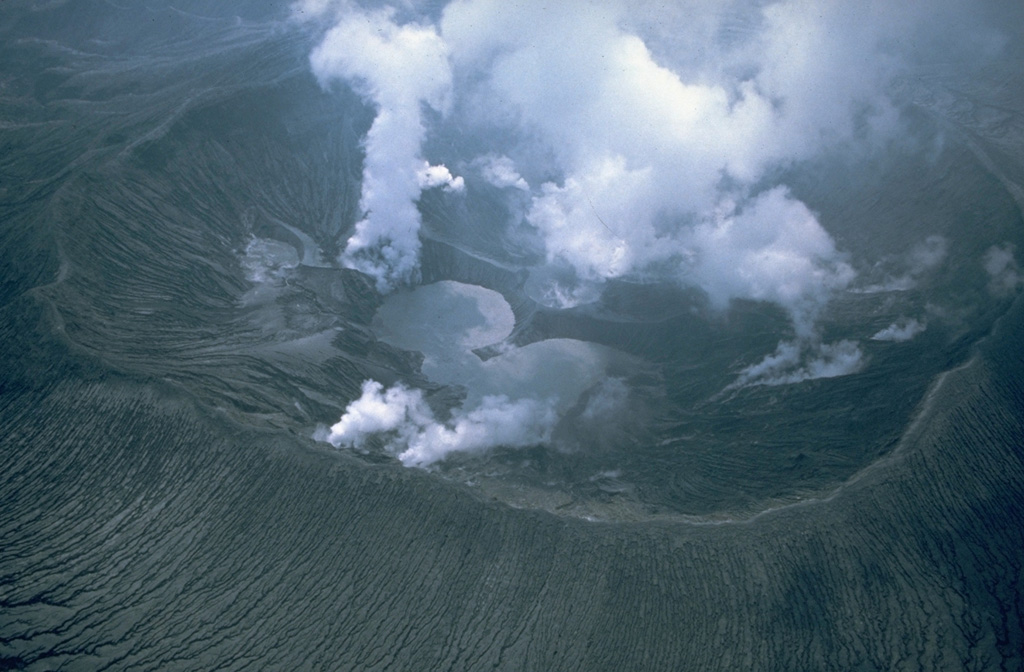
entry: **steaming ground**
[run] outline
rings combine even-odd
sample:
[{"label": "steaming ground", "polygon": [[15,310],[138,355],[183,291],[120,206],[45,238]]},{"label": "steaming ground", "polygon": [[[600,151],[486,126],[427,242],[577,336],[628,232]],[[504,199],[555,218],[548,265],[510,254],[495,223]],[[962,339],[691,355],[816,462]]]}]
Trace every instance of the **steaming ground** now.
[{"label": "steaming ground", "polygon": [[[959,16],[956,2],[863,25],[857,12],[830,5],[811,18],[794,3],[693,14],[679,32],[674,14],[612,6],[570,30],[572,7],[546,18],[476,1],[423,11],[325,13],[310,23],[262,3],[114,5],[83,0],[45,5],[7,0],[0,16],[0,333],[0,669],[1015,669],[1021,665],[1024,432],[1021,280],[1024,124],[1019,46],[994,39],[1017,18],[992,4]],[[623,95],[620,73],[679,81],[665,90],[702,101],[705,119],[753,143],[704,148],[700,165],[685,163],[708,135],[687,131],[657,150],[653,130],[673,109]],[[393,64],[422,63],[412,81],[385,77],[374,60],[353,64],[324,46],[337,26],[375,48],[395,49]],[[576,62],[580,90],[564,91],[566,57],[582,41],[621,69]],[[792,42],[811,70],[780,70],[789,59],[758,60]],[[837,128],[844,142],[797,142],[810,123]],[[839,96],[806,94],[844,70],[855,76]],[[643,129],[611,125],[632,109],[646,119]],[[553,33],[528,41],[506,21]],[[676,194],[665,188],[683,168],[692,178]],[[881,45],[861,71],[856,46]],[[906,30],[917,52],[886,42]],[[316,50],[336,72],[313,74]],[[870,101],[850,121],[845,102]],[[405,200],[367,192],[381,184]]]},{"label": "steaming ground", "polygon": [[[348,406],[344,415],[324,437],[335,446],[363,447],[369,435],[392,434],[387,447],[407,466],[427,466],[455,453],[480,452],[500,447],[523,448],[550,443],[556,427],[587,391],[594,397],[583,406],[581,420],[610,424],[623,410],[624,392],[608,393],[619,381],[609,378],[606,371],[613,357],[607,348],[580,340],[551,339],[520,346],[501,344],[513,332],[515,316],[507,301],[498,292],[449,280],[393,295],[379,308],[374,324],[383,341],[403,349],[417,351],[424,356],[421,370],[432,382],[464,389],[466,397],[447,423],[439,423],[419,392],[398,385],[384,392],[375,380],[364,384],[361,397]],[[493,356],[483,360],[473,349],[498,346]]]}]

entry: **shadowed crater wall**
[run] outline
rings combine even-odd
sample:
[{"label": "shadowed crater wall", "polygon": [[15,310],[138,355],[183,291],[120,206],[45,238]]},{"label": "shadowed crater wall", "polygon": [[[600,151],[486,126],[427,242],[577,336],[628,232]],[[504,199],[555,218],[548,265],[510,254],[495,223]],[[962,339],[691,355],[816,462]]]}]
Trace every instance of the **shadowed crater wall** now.
[{"label": "shadowed crater wall", "polygon": [[[264,3],[145,2],[126,7],[84,0],[44,4],[8,0],[0,11],[0,638],[0,669],[654,670],[1019,669],[1024,663],[1024,452],[1024,308],[1014,270],[1024,242],[1021,148],[1024,111],[1013,63],[969,82],[944,64],[927,65],[898,89],[910,135],[864,157],[831,152],[771,169],[822,222],[858,279],[822,307],[814,326],[821,349],[749,386],[742,376],[798,338],[792,313],[780,304],[740,297],[721,308],[698,283],[639,273],[608,279],[589,302],[556,306],[542,295],[567,272],[549,267],[531,229],[515,221],[526,206],[486,180],[468,157],[479,137],[439,114],[425,151],[466,176],[465,193],[425,190],[416,204],[422,220],[417,283],[386,296],[371,277],[338,261],[361,213],[361,183],[375,107],[346,85],[318,86],[307,60],[319,34]],[[416,393],[430,418],[372,433],[351,447],[319,441],[364,393],[366,380]],[[401,456],[425,436],[457,447],[418,462]],[[511,409],[534,424],[517,434],[480,412]],[[854,347],[861,366],[831,377],[828,367]]]}]

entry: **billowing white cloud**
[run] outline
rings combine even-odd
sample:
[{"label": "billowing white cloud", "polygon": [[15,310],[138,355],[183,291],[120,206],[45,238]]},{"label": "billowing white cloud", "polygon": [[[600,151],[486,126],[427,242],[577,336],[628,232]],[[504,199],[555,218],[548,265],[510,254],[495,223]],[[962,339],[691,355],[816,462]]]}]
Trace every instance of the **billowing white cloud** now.
[{"label": "billowing white cloud", "polygon": [[348,405],[342,418],[331,427],[326,439],[335,446],[344,445],[361,449],[369,438],[377,434],[392,432],[397,433],[406,440],[421,427],[433,421],[433,414],[425,402],[421,391],[409,389],[399,384],[386,390],[378,381],[368,380],[363,383],[361,396]]},{"label": "billowing white cloud", "polygon": [[[337,21],[310,56],[313,71],[324,86],[335,80],[349,81],[378,111],[365,140],[365,158],[360,206],[364,214],[348,241],[341,260],[346,265],[372,275],[382,292],[415,278],[419,262],[421,217],[416,204],[422,189],[439,186],[461,191],[463,179],[453,177],[445,166],[431,166],[421,158],[421,147],[426,133],[421,109],[424,104],[442,113],[449,108],[452,84],[447,45],[432,26],[394,23],[394,10],[363,11],[346,5],[337,10]],[[323,14],[332,4],[318,2],[306,3],[309,13]]]},{"label": "billowing white cloud", "polygon": [[[311,57],[321,80],[343,79],[356,85],[380,110],[368,137],[362,204],[368,216],[359,222],[342,258],[348,265],[372,273],[384,290],[414,276],[419,245],[418,190],[432,186],[461,189],[443,166],[422,167],[423,104],[456,116],[461,126],[497,130],[481,173],[492,184],[533,193],[524,219],[538,232],[548,264],[570,269],[575,277],[536,291],[571,304],[595,295],[593,287],[612,277],[656,275],[703,287],[717,306],[737,297],[778,302],[789,311],[803,332],[832,292],[847,286],[853,273],[815,217],[783,188],[760,183],[769,169],[814,156],[825,147],[867,145],[891,132],[898,124],[887,86],[903,69],[905,45],[927,25],[958,13],[962,2],[945,0],[930,8],[873,0],[857,3],[802,0],[721,3],[699,2],[682,9],[651,2],[452,0],[436,24],[395,24],[393,11],[363,11],[349,4],[307,0],[301,10],[322,16],[333,6],[337,22]],[[512,156],[545,157],[546,165],[524,178]],[[538,284],[557,276],[537,268]],[[726,32],[729,21],[745,28]]]},{"label": "billowing white cloud", "polygon": [[[864,366],[864,353],[855,341],[822,342],[816,323],[831,296],[852,286],[855,271],[815,213],[775,177],[792,164],[841,147],[845,153],[870,151],[892,136],[899,123],[890,85],[904,70],[909,44],[952,16],[969,16],[966,0],[938,0],[927,5],[876,0],[738,0],[726,3],[702,0],[671,6],[651,1],[451,0],[436,19],[399,22],[397,11],[365,10],[344,2],[307,0],[298,7],[333,22],[310,59],[320,82],[346,81],[378,111],[367,137],[361,205],[365,214],[347,243],[342,262],[374,276],[383,292],[415,278],[418,266],[420,217],[416,203],[423,189],[465,190],[463,179],[422,157],[428,122],[436,119],[450,138],[468,130],[463,157],[452,141],[448,166],[473,166],[489,184],[508,191],[511,212],[523,215],[518,232],[542,253],[523,287],[546,305],[565,307],[598,299],[604,282],[616,278],[670,280],[702,289],[713,306],[724,308],[735,298],[771,302],[787,310],[796,334],[761,361],[740,372],[734,387],[784,384],[854,373]],[[369,432],[388,434],[404,462],[427,465],[450,451],[545,441],[560,416],[603,378],[605,354],[578,342],[535,344],[481,362],[455,339],[433,350],[423,345],[425,376],[467,389],[467,402],[444,423],[435,419],[416,392],[368,387],[337,425],[334,440],[356,446],[374,417],[402,419],[397,425]],[[896,271],[878,273],[884,281],[861,291],[910,287],[945,258],[947,241],[935,235],[910,251]],[[985,257],[994,290],[1021,283],[1011,253],[997,247]],[[878,332],[876,339],[912,338],[919,323],[909,321]],[[614,397],[612,385],[590,397],[593,414]],[[416,15],[415,4],[407,4],[401,16]],[[973,45],[986,42],[968,29]]]},{"label": "billowing white cloud", "polygon": [[789,311],[800,338],[811,338],[817,313],[833,291],[844,288],[854,276],[852,268],[842,260],[831,238],[804,204],[792,198],[784,187],[777,187],[748,201],[743,210],[736,212],[729,208],[693,228],[687,238],[695,256],[692,269],[697,281],[706,291],[714,304],[723,305],[731,298],[744,298],[778,303]]},{"label": "billowing white cloud", "polygon": [[492,185],[499,188],[513,188],[524,191],[529,191],[530,187],[524,178],[517,172],[514,162],[507,156],[490,154],[477,160],[480,167],[481,173],[485,180]]},{"label": "billowing white cloud", "polygon": [[[627,220],[637,193],[643,195],[646,171],[629,173],[619,163],[609,162],[602,173],[589,176],[586,185],[570,177],[562,188],[547,184],[544,193],[534,201],[531,217],[545,235],[550,262],[566,261],[586,280],[616,277],[645,268],[657,268],[659,273],[703,288],[714,305],[722,309],[734,298],[775,302],[788,310],[800,336],[811,336],[816,315],[833,291],[845,288],[855,275],[813,213],[802,203],[792,198],[785,187],[777,187],[745,200],[742,206],[723,198],[718,208],[693,225],[660,232],[655,221],[628,229],[616,224]],[[609,224],[590,201],[589,190],[603,195],[602,210],[612,218]],[[624,188],[609,187],[614,180]],[[623,197],[612,202],[612,193]]]},{"label": "billowing white cloud", "polygon": [[518,347],[506,343],[499,354],[483,361],[471,350],[501,342],[511,334],[515,318],[506,300],[498,292],[449,280],[392,294],[378,312],[374,323],[386,343],[423,353],[422,372],[434,382],[461,387],[467,395],[446,422],[439,421],[424,400],[422,392],[399,385],[386,389],[374,380],[364,382],[360,397],[348,405],[340,421],[316,437],[338,446],[362,449],[370,437],[378,437],[405,465],[427,467],[454,452],[478,452],[500,446],[525,447],[549,441],[555,428],[586,393],[587,404],[581,415],[590,422],[611,413],[623,404],[628,392],[621,380],[606,378],[605,370],[610,353],[599,345],[568,339],[553,339]]},{"label": "billowing white cloud", "polygon": [[453,176],[446,166],[442,165],[431,165],[425,161],[417,174],[420,188],[425,189],[437,187],[442,187],[447,191],[459,192],[465,188],[463,177]]},{"label": "billowing white cloud", "polygon": [[[840,3],[783,2],[732,9],[752,16],[752,31],[728,48],[706,36],[715,29],[704,21],[689,33],[689,13],[673,26],[675,43],[687,44],[696,51],[659,61],[636,31],[650,25],[651,7],[635,7],[623,2],[503,3],[496,0],[454,0],[444,11],[440,32],[449,46],[456,80],[460,84],[458,110],[479,123],[503,124],[531,142],[539,138],[552,154],[563,177],[539,185],[525,219],[540,233],[548,263],[572,269],[577,277],[534,292],[565,306],[581,300],[580,288],[615,277],[653,274],[701,286],[719,307],[736,297],[775,301],[787,308],[803,332],[832,292],[848,285],[853,273],[813,214],[783,188],[751,191],[769,168],[811,156],[822,148],[852,141],[860,134],[894,128],[893,109],[881,86],[895,72],[892,58],[876,53],[878,44],[904,26],[910,15],[877,2],[859,10]],[[695,50],[714,44],[708,54]]]},{"label": "billowing white cloud", "polygon": [[344,414],[323,438],[336,447],[363,448],[367,440],[374,436],[384,436],[387,448],[407,466],[427,466],[454,452],[475,452],[499,446],[522,447],[543,443],[549,439],[558,417],[551,405],[537,399],[521,399],[513,401],[502,395],[485,396],[472,410],[458,409],[447,423],[438,422],[423,398],[422,392],[397,385],[385,390],[379,382],[368,380],[363,383],[361,397],[349,404]]},{"label": "billowing white cloud", "polygon": [[517,448],[540,444],[549,440],[558,417],[553,408],[542,400],[522,399],[511,401],[505,396],[485,396],[477,406],[468,411],[460,409],[449,423],[443,424],[435,422],[424,426],[408,442],[405,448],[397,457],[408,466],[425,466],[435,462],[452,452],[476,452],[499,446]]},{"label": "billowing white cloud", "polygon": [[903,318],[874,334],[871,339],[876,341],[903,342],[909,341],[926,329],[926,323],[913,318],[908,319]]}]

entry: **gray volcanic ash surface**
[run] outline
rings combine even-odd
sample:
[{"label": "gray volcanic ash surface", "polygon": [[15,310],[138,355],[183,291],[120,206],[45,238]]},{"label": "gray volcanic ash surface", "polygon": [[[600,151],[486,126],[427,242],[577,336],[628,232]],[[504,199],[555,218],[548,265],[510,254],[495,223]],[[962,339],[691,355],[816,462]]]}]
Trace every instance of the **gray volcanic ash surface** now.
[{"label": "gray volcanic ash surface", "polygon": [[919,9],[741,2],[682,11],[641,3],[501,5],[484,0],[382,6],[308,1],[280,7],[254,2],[7,2],[0,16],[0,669],[271,669],[448,670],[1019,669],[1024,663],[1024,301],[1024,108],[1019,8],[954,2]]}]

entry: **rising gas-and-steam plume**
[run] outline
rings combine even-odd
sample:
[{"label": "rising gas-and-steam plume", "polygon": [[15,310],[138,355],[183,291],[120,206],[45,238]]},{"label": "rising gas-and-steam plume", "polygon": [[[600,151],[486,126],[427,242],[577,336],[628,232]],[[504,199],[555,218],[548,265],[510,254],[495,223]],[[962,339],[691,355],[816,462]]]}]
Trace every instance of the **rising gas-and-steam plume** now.
[{"label": "rising gas-and-steam plume", "polygon": [[[562,308],[597,299],[605,283],[616,278],[667,281],[702,289],[711,306],[724,309],[735,299],[771,302],[786,311],[794,331],[771,355],[741,371],[733,385],[782,384],[855,373],[866,364],[857,341],[824,342],[817,324],[826,304],[855,281],[855,269],[817,215],[780,180],[786,168],[828,152],[871,154],[897,134],[902,124],[893,84],[921,52],[953,44],[943,26],[958,24],[960,52],[992,56],[1004,39],[972,17],[968,3],[950,0],[925,7],[884,2],[700,2],[669,8],[653,3],[453,0],[440,12],[418,14],[415,3],[397,11],[322,0],[296,3],[295,8],[329,25],[310,59],[321,83],[346,82],[377,109],[366,140],[361,203],[364,214],[348,241],[340,261],[373,276],[383,292],[415,279],[418,267],[421,191],[432,187],[462,190],[465,184],[442,165],[431,165],[422,148],[432,125],[456,124],[486,139],[455,163],[526,204],[509,234],[534,242],[540,261],[532,270],[537,299]],[[437,440],[452,444],[471,436],[475,415],[524,400],[506,398],[459,412]],[[1015,267],[996,249],[987,260],[994,293],[1017,282]],[[921,260],[899,280],[909,283],[945,255],[944,239],[933,236],[921,249]],[[877,340],[909,339],[924,327],[910,322],[877,333]],[[363,405],[387,403],[384,391],[364,387]],[[339,441],[358,442],[343,420],[332,435]],[[431,433],[430,420],[411,422],[421,437]],[[403,455],[428,453],[412,449],[420,439],[406,437]],[[539,421],[529,440],[544,436],[548,424]],[[363,407],[355,405],[345,414],[353,423]],[[401,401],[406,417],[420,406]]]}]

